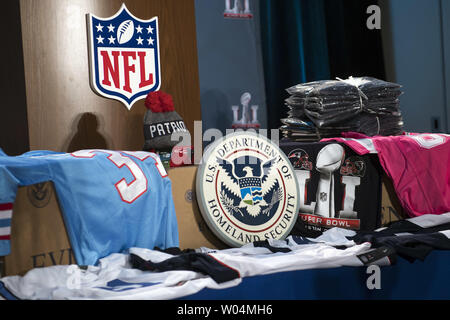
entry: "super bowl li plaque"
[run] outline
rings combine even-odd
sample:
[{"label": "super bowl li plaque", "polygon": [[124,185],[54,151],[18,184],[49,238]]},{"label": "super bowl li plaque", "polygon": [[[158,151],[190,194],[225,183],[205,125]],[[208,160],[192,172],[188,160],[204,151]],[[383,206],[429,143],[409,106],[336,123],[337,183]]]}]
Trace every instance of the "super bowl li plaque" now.
[{"label": "super bowl li plaque", "polygon": [[252,132],[235,132],[215,141],[206,149],[196,177],[196,189],[200,210],[208,226],[217,237],[227,244],[233,247],[239,247],[247,243],[271,239],[283,239],[289,234],[297,219],[298,207],[298,183],[291,163],[283,152],[273,143],[265,137]]}]

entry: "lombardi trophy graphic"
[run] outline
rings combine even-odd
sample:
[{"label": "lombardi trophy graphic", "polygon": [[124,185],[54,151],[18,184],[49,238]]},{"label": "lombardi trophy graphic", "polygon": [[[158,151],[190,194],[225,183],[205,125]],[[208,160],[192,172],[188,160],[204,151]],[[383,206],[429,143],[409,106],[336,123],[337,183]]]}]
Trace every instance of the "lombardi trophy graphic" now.
[{"label": "lombardi trophy graphic", "polygon": [[317,155],[316,168],[320,173],[320,178],[318,188],[316,195],[316,204],[314,214],[325,217],[333,218],[335,213],[334,196],[334,171],[339,169],[344,159],[345,152],[342,146],[338,144],[330,144],[321,149]]},{"label": "lombardi trophy graphic", "polygon": [[310,204],[306,204],[306,186],[311,177],[312,164],[309,160],[308,154],[303,149],[297,149],[288,156],[294,164],[296,177],[299,183],[299,196],[300,202],[299,206],[301,211],[311,213],[318,216],[329,218],[335,218],[334,189],[335,189],[334,172],[340,168],[345,157],[345,150],[340,144],[329,144],[322,148],[317,155],[316,162],[316,170],[320,173],[320,177],[316,194],[316,202],[312,201]]},{"label": "lombardi trophy graphic", "polygon": [[235,129],[241,128],[244,129],[251,129],[249,128],[258,129],[260,125],[257,117],[258,105],[250,105],[251,97],[251,93],[245,92],[241,97],[240,101],[242,106],[242,115],[239,120],[239,106],[235,105],[231,107],[233,114],[233,121],[232,128]]}]

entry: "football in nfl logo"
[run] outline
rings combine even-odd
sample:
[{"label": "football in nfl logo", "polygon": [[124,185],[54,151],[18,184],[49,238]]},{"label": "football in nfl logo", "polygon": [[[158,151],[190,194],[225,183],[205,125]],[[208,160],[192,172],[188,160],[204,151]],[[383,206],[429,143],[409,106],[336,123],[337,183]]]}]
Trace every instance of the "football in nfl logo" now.
[{"label": "football in nfl logo", "polygon": [[145,97],[149,92],[159,90],[161,81],[160,72],[160,62],[158,28],[158,18],[154,17],[149,20],[144,20],[137,18],[130,13],[123,3],[121,8],[115,15],[108,18],[100,18],[91,14],[87,14],[90,70],[90,80],[91,86],[96,93],[102,96],[121,101],[129,110],[136,101]]},{"label": "football in nfl logo", "polygon": [[298,209],[298,183],[292,166],[286,155],[273,143],[265,137],[252,132],[235,132],[215,141],[206,149],[196,177],[196,191],[201,213],[212,232],[220,239],[230,246],[238,247],[251,242],[275,239],[282,239],[288,236],[296,221]]}]

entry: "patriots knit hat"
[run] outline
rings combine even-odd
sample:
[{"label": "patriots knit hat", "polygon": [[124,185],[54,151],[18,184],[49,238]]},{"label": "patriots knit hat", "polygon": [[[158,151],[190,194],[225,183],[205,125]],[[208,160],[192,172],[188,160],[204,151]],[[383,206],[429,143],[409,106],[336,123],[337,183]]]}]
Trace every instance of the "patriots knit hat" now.
[{"label": "patriots knit hat", "polygon": [[173,100],[171,95],[161,91],[155,91],[148,94],[145,101],[145,105],[147,109],[144,119],[144,135],[145,141],[143,149],[145,151],[151,151],[155,152],[160,151],[170,152],[174,146],[178,143],[178,140],[172,141],[171,136],[173,132],[188,132],[182,118],[175,110]]}]

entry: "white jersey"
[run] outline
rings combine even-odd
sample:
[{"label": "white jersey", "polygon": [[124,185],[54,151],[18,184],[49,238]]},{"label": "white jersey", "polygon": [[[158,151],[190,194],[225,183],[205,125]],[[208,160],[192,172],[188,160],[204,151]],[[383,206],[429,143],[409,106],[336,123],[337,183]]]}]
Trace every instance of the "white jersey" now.
[{"label": "white jersey", "polygon": [[[252,243],[239,248],[219,250],[200,248],[195,252],[207,255],[225,266],[237,271],[239,276],[226,282],[218,283],[205,273],[183,270],[174,270],[161,272],[143,271],[131,267],[129,258],[131,254],[156,263],[177,257],[162,251],[137,248],[131,248],[128,254],[113,254],[100,260],[99,266],[89,266],[85,271],[75,265],[65,266],[55,266],[33,269],[24,276],[11,276],[0,279],[0,294],[7,298],[15,297],[21,299],[151,299],[173,299],[193,294],[205,288],[221,289],[236,286],[246,277],[269,274],[278,272],[322,268],[332,268],[344,266],[364,266],[358,256],[371,250],[370,242],[356,244],[345,237],[354,235],[353,231],[335,228],[326,232],[320,237],[315,239],[297,238],[289,237],[285,240],[274,240],[269,242],[269,247],[255,247]],[[376,264],[383,265],[390,263],[386,257],[377,261]],[[283,252],[275,252],[278,248],[284,248]]]}]

